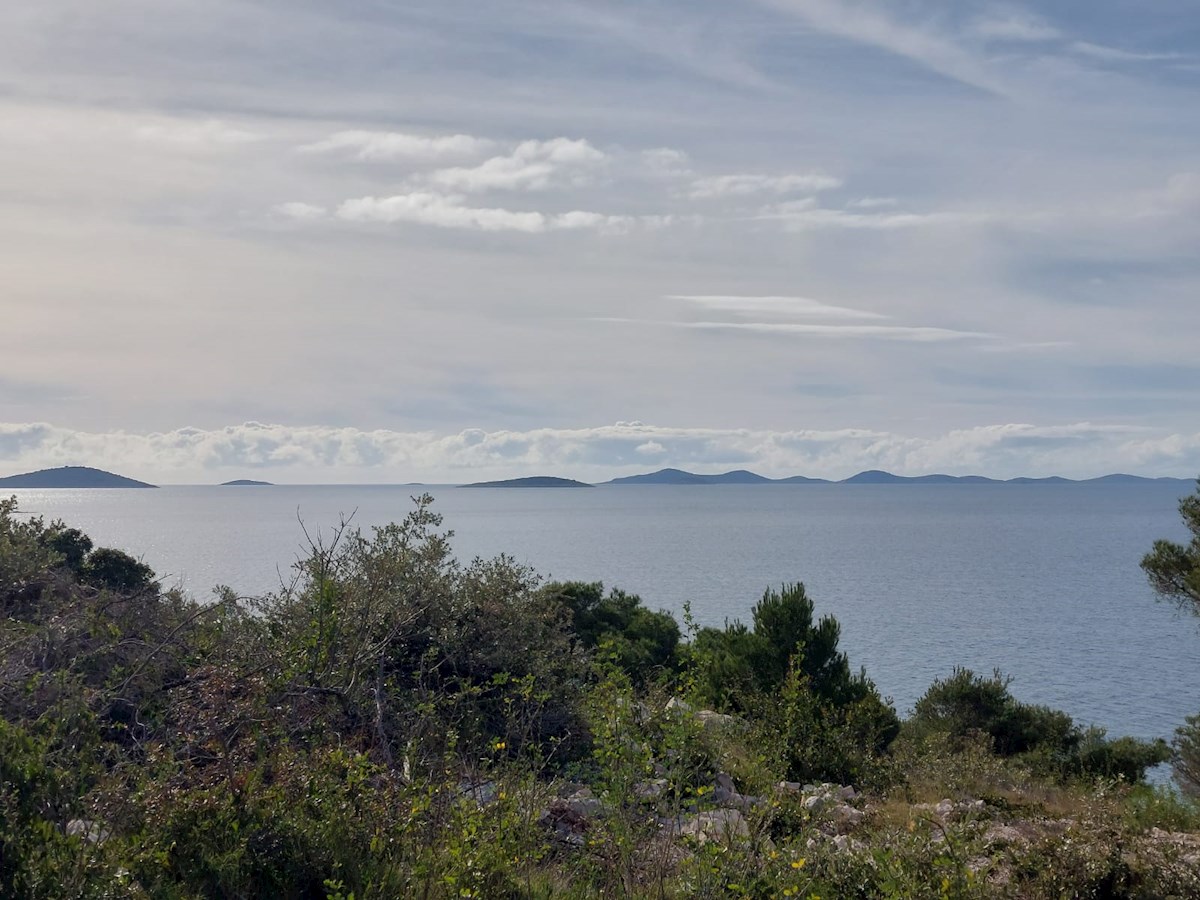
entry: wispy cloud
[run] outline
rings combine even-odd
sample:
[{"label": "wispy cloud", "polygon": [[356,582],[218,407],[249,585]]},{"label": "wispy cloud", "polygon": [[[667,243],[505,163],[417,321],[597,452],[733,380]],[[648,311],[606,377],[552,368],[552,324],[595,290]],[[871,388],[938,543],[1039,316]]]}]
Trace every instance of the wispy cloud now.
[{"label": "wispy cloud", "polygon": [[753,217],[760,220],[775,220],[792,229],[817,229],[824,228],[878,230],[887,230],[937,226],[960,226],[986,223],[995,219],[995,214],[980,212],[952,211],[938,211],[918,213],[906,212],[884,212],[860,211],[825,208],[809,201],[798,203],[776,204],[765,207]]},{"label": "wispy cloud", "polygon": [[878,313],[829,304],[806,297],[780,296],[692,295],[668,295],[668,299],[684,301],[707,310],[730,312],[740,314],[766,314],[776,316],[808,318],[812,317],[842,319],[883,319],[888,317]]},{"label": "wispy cloud", "polygon": [[1132,63],[1176,60],[1184,58],[1181,54],[1170,52],[1139,52],[1082,41],[1074,41],[1068,47],[1075,53],[1100,61],[1118,63]]},{"label": "wispy cloud", "polygon": [[899,201],[893,197],[863,197],[847,203],[847,207],[853,209],[873,209],[888,208],[896,206]]},{"label": "wispy cloud", "polygon": [[228,146],[253,143],[263,139],[263,135],[257,132],[234,126],[220,120],[211,119],[202,121],[190,121],[174,120],[158,122],[139,127],[136,131],[136,135],[140,140],[195,147],[210,146]]},{"label": "wispy cloud", "polygon": [[932,327],[877,325],[853,325],[765,322],[688,322],[678,324],[687,328],[709,330],[739,331],[766,334],[800,336],[839,339],[867,339],[927,343],[967,340],[992,340],[997,336],[991,334]]},{"label": "wispy cloud", "polygon": [[1008,15],[983,18],[971,23],[970,32],[985,38],[1006,41],[1039,43],[1057,39],[1062,36],[1059,30],[1042,19],[1026,13],[1012,13]]},{"label": "wispy cloud", "polygon": [[528,140],[517,145],[510,153],[488,159],[476,166],[441,169],[426,175],[428,182],[441,188],[455,191],[476,192],[495,190],[518,190],[541,191],[559,184],[586,184],[608,157],[585,140],[557,138],[549,140]]},{"label": "wispy cloud", "polygon": [[915,25],[900,21],[876,3],[862,0],[757,0],[759,2],[796,17],[816,30],[880,49],[908,60],[930,71],[966,85],[991,93],[1003,95],[1009,93],[1008,87],[984,60],[959,44],[952,36],[939,31],[929,24]]},{"label": "wispy cloud", "polygon": [[670,177],[684,177],[691,174],[691,162],[687,153],[679,149],[663,147],[641,151],[640,156],[643,165],[655,174]]},{"label": "wispy cloud", "polygon": [[280,204],[274,207],[274,212],[283,217],[299,221],[313,221],[323,218],[327,212],[324,207],[304,202],[293,201]]},{"label": "wispy cloud", "polygon": [[746,196],[763,193],[783,194],[796,193],[811,193],[838,188],[842,185],[841,179],[819,172],[777,175],[751,174],[732,174],[699,178],[692,183],[690,195],[697,199]]},{"label": "wispy cloud", "polygon": [[337,132],[322,140],[298,147],[300,152],[314,154],[343,154],[362,161],[416,160],[421,161],[470,158],[488,152],[494,148],[495,142],[487,139],[461,134],[431,136],[400,132],[355,130]]},{"label": "wispy cloud", "polygon": [[632,217],[606,215],[596,212],[575,210],[551,215],[538,211],[519,211],[502,208],[475,207],[467,205],[465,196],[430,192],[413,192],[385,197],[365,197],[344,201],[335,212],[339,219],[351,222],[413,223],[453,229],[463,229],[496,232],[509,231],[537,234],[557,230],[617,230],[626,228],[638,221]]}]

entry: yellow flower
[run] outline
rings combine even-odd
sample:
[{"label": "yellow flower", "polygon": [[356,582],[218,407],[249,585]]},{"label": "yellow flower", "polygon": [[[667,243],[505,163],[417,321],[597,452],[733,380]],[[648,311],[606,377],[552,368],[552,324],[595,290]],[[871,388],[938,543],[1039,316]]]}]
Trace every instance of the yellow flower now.
[{"label": "yellow flower", "polygon": [[800,858],[791,863],[791,868],[798,870],[804,867],[806,863],[806,858]]},{"label": "yellow flower", "polygon": [[506,742],[502,741],[497,741],[494,745],[494,750],[504,750],[506,747]]}]

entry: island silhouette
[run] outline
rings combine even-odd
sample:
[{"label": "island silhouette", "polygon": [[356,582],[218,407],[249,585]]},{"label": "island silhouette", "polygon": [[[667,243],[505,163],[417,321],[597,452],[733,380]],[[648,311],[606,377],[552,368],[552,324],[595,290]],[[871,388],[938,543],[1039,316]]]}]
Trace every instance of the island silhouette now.
[{"label": "island silhouette", "polygon": [[11,488],[67,488],[71,489],[112,488],[154,488],[154,485],[95,468],[80,466],[66,466],[46,469],[0,478],[0,487]]}]

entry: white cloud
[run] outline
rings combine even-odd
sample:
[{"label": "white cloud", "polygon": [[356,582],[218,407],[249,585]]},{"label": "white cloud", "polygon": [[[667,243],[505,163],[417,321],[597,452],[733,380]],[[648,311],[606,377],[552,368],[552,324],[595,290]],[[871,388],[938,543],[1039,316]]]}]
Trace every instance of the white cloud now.
[{"label": "white cloud", "polygon": [[[641,222],[639,218],[578,210],[550,215],[539,211],[518,211],[502,208],[474,207],[467,205],[465,196],[424,191],[385,197],[365,197],[347,200],[340,205],[336,214],[342,220],[353,222],[413,223],[445,228],[496,232],[511,231],[533,234],[555,231],[593,230],[611,232],[623,231]],[[658,221],[651,219],[647,224],[656,225]]]},{"label": "white cloud", "polygon": [[690,196],[697,199],[744,196],[762,193],[784,194],[793,193],[809,193],[838,188],[843,184],[840,179],[820,172],[797,174],[774,175],[752,174],[732,174],[698,179],[692,183]]},{"label": "white cloud", "polygon": [[1008,16],[981,19],[972,24],[971,31],[981,37],[1004,41],[1029,42],[1034,43],[1054,40],[1061,37],[1061,32],[1041,19],[1027,14],[1013,14]]},{"label": "white cloud", "polygon": [[862,197],[847,204],[848,208],[861,209],[874,209],[895,207],[898,203],[898,199],[891,197]]},{"label": "white cloud", "polygon": [[755,333],[849,339],[871,339],[925,343],[979,339],[988,340],[997,337],[987,333],[963,331],[934,327],[913,326],[847,325],[795,323],[730,322],[691,322],[680,323],[681,327],[696,329],[742,331]]},{"label": "white cloud", "polygon": [[584,140],[557,138],[545,141],[530,140],[520,143],[508,154],[492,157],[473,167],[457,167],[438,170],[426,175],[426,181],[440,188],[457,191],[474,192],[493,190],[544,190],[553,186],[585,184],[590,181],[599,167],[608,159],[607,155]]},{"label": "white cloud", "polygon": [[988,92],[1003,95],[1008,93],[1007,88],[985,62],[961,46],[951,37],[927,25],[917,26],[898,21],[874,3],[851,0],[757,0],[762,4],[793,15],[820,31],[881,49],[909,60],[945,77]]},{"label": "white cloud", "polygon": [[687,153],[677,149],[662,147],[642,151],[640,155],[643,164],[655,174],[670,177],[683,177],[691,174],[690,160]]},{"label": "white cloud", "polygon": [[882,468],[899,474],[974,473],[1002,477],[1057,474],[1082,478],[1118,471],[1191,477],[1200,467],[1200,433],[1165,433],[1123,426],[1082,422],[1057,425],[995,424],[919,436],[869,429],[809,430],[708,429],[627,423],[606,426],[518,431],[470,429],[448,434],[310,426],[289,426],[251,422],[217,429],[182,428],[164,432],[82,432],[46,424],[0,424],[0,473],[16,472],[57,465],[92,465],[160,483],[213,482],[251,471],[285,480],[317,482],[335,472],[340,480],[365,482],[465,481],[522,474],[563,474],[595,481],[664,464],[710,472],[741,466],[771,476],[798,474],[840,479],[863,469]]},{"label": "white cloud", "polygon": [[933,226],[983,224],[995,220],[996,216],[988,213],[953,211],[918,213],[896,212],[892,213],[862,212],[824,208],[811,202],[775,204],[764,207],[754,218],[762,220],[776,220],[793,229],[837,228],[842,229],[888,230]]},{"label": "white cloud", "polygon": [[844,319],[883,319],[888,317],[877,313],[824,303],[810,298],[789,296],[688,295],[668,295],[668,299],[682,300],[705,309],[743,314],[752,313],[794,317],[814,317]]},{"label": "white cloud", "polygon": [[284,217],[300,221],[313,221],[323,218],[327,212],[324,207],[302,202],[295,201],[280,204],[274,207],[273,211]]},{"label": "white cloud", "polygon": [[359,130],[339,131],[322,140],[299,148],[300,152],[321,154],[345,152],[355,159],[366,161],[408,160],[425,161],[468,158],[488,152],[496,145],[494,141],[463,134],[428,136],[408,133]]},{"label": "white cloud", "polygon": [[145,141],[196,147],[246,144],[262,140],[262,134],[228,125],[222,121],[213,119],[199,122],[189,121],[167,121],[138,127],[135,133],[138,138]]},{"label": "white cloud", "polygon": [[386,197],[366,197],[347,200],[337,209],[337,216],[345,221],[394,223],[407,222],[439,227],[491,231],[513,231],[536,233],[546,231],[547,216],[535,211],[516,211],[500,208],[479,208],[466,206],[461,195],[446,195],[430,192],[414,192]]},{"label": "white cloud", "polygon": [[1128,51],[1123,49],[1081,41],[1077,41],[1070,44],[1070,49],[1076,53],[1101,61],[1110,62],[1143,62],[1175,60],[1183,58],[1180,54],[1172,53],[1138,52]]}]

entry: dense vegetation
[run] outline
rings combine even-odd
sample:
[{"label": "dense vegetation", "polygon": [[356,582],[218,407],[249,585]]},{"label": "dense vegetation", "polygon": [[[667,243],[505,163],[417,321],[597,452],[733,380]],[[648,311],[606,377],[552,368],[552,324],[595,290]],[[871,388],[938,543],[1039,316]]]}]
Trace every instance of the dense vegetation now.
[{"label": "dense vegetation", "polygon": [[[1187,798],[1144,784],[1145,771],[1171,755],[1165,743],[1109,738],[1057,711],[1018,702],[1005,678],[957,670],[931,687],[905,722],[840,649],[837,621],[820,617],[801,583],[765,591],[748,624],[688,629],[630,594],[589,583],[542,583],[508,557],[458,564],[428,496],[403,521],[365,533],[343,525],[327,539],[315,537],[292,582],[269,596],[246,598],[222,587],[213,603],[198,603],[159,585],[146,565],[67,526],[21,515],[13,501],[0,501],[0,897],[303,898],[633,896],[680,897],[1180,897],[1200,895],[1200,812]],[[1194,726],[1175,742],[1181,782],[1194,787],[1200,734]]]}]

